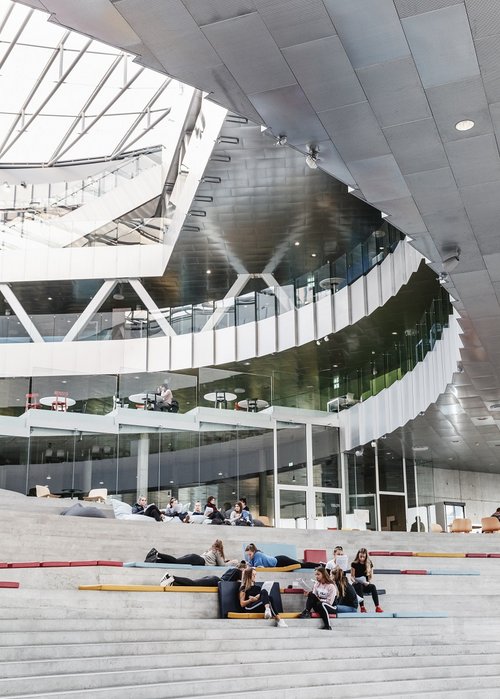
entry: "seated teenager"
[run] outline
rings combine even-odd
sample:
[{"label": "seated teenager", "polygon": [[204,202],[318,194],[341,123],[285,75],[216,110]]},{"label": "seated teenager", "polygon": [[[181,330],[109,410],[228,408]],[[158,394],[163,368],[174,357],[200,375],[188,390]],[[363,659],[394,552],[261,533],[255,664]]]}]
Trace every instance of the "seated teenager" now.
[{"label": "seated teenager", "polygon": [[214,496],[208,497],[204,512],[205,517],[211,520],[213,524],[225,524],[225,518],[223,514],[219,511],[216,504],[216,500]]},{"label": "seated teenager", "polygon": [[351,564],[351,580],[354,588],[357,594],[361,598],[360,605],[360,612],[366,612],[364,601],[364,594],[367,593],[372,595],[373,602],[375,606],[375,612],[380,613],[384,611],[380,608],[378,593],[375,585],[371,582],[373,574],[373,565],[370,559],[366,548],[361,548],[357,553],[356,557]]},{"label": "seated teenager", "polygon": [[354,588],[340,567],[337,567],[330,571],[330,576],[337,589],[337,596],[335,601],[335,605],[337,609],[337,614],[346,613],[354,613],[358,611],[358,597]]},{"label": "seated teenager", "polygon": [[326,563],[325,568],[331,573],[335,568],[339,567],[346,575],[350,570],[350,566],[348,562],[348,558],[346,554],[345,555],[342,546],[336,546],[333,551],[333,558]]},{"label": "seated teenager", "polygon": [[175,497],[171,497],[168,505],[165,509],[165,515],[169,517],[178,517],[181,521],[185,521],[189,522],[189,513],[186,511],[182,511],[182,507],[178,501]]},{"label": "seated teenager", "polygon": [[307,593],[306,606],[299,618],[309,618],[313,610],[320,615],[324,625],[323,630],[332,630],[330,625],[329,614],[337,613],[334,605],[337,594],[337,587],[332,581],[328,572],[323,566],[315,569],[315,582],[312,591]]},{"label": "seated teenager", "polygon": [[139,514],[153,518],[157,521],[163,521],[165,517],[154,503],[148,505],[146,497],[140,496],[138,500],[132,507],[132,514]]},{"label": "seated teenager", "polygon": [[261,588],[255,585],[256,575],[256,571],[252,568],[247,568],[243,571],[242,582],[239,593],[239,599],[240,605],[245,612],[264,612],[264,619],[275,619],[277,627],[287,627],[286,623],[273,608],[267,590]]},{"label": "seated teenager", "polygon": [[286,567],[292,565],[298,565],[305,568],[316,568],[316,563],[306,563],[296,560],[285,555],[270,556],[265,554],[256,547],[252,542],[245,547],[245,557],[249,566],[254,567]]},{"label": "seated teenager", "polygon": [[216,539],[209,549],[201,555],[193,553],[178,557],[159,552],[154,548],[149,551],[145,560],[147,562],[155,562],[177,564],[197,565],[202,566],[220,566],[235,565],[237,561],[226,559],[223,546],[223,542],[220,539]]},{"label": "seated teenager", "polygon": [[243,504],[239,501],[235,503],[233,510],[232,510],[228,521],[226,518],[226,522],[232,525],[243,526],[252,526],[249,512],[243,509]]}]

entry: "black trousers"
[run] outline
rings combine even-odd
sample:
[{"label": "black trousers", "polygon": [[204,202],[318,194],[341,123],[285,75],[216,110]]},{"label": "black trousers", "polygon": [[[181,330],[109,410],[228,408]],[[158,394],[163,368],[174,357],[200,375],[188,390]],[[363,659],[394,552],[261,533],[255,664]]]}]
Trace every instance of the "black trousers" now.
[{"label": "black trousers", "polygon": [[332,606],[328,604],[321,601],[316,595],[309,591],[306,602],[306,610],[310,612],[312,610],[319,614],[324,624],[325,628],[330,628],[330,623],[329,614],[333,614],[336,613],[336,609]]},{"label": "black trousers", "polygon": [[260,594],[260,599],[253,604],[245,607],[243,611],[248,612],[261,612],[265,611],[265,607],[269,604],[273,617],[276,617],[277,615],[273,608],[268,592],[264,589],[261,589]]},{"label": "black trousers", "polygon": [[371,583],[366,585],[362,583],[354,583],[353,586],[355,590],[359,597],[364,597],[364,593],[371,594],[375,606],[379,606],[379,599],[377,590],[375,585]]},{"label": "black trousers", "polygon": [[174,578],[174,586],[192,586],[213,587],[217,587],[220,580],[220,578],[216,576],[205,576],[198,579],[192,579],[175,575]]},{"label": "black trousers", "polygon": [[160,511],[156,505],[152,504],[147,507],[143,513],[139,513],[146,516],[154,518],[157,521],[162,521],[162,515]]},{"label": "black trousers", "polygon": [[200,565],[205,565],[205,561],[203,557],[197,554],[188,554],[177,558],[173,556],[166,554],[158,552],[157,555],[157,562],[177,564]]}]

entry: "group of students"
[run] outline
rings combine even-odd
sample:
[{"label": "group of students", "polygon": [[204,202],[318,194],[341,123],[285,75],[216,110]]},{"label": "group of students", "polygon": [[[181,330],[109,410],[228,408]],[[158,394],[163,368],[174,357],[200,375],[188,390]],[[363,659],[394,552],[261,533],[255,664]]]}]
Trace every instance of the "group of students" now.
[{"label": "group of students", "polygon": [[168,506],[163,509],[158,508],[155,503],[148,504],[145,496],[141,496],[132,508],[132,514],[139,514],[153,518],[157,521],[162,521],[167,518],[177,517],[184,523],[190,523],[195,516],[201,516],[209,520],[214,524],[221,524],[253,526],[253,519],[249,509],[245,498],[243,497],[231,507],[228,502],[229,507],[222,511],[218,509],[215,497],[213,496],[208,497],[204,508],[199,500],[196,502],[192,511],[188,510],[187,506],[182,506],[174,496],[170,498]]},{"label": "group of students", "polygon": [[315,578],[312,590],[304,592],[307,596],[305,608],[299,618],[309,618],[313,610],[322,618],[324,630],[331,630],[330,615],[353,612],[365,613],[364,594],[371,594],[377,613],[383,612],[379,604],[378,591],[372,581],[373,573],[373,565],[365,548],[360,548],[350,565],[341,545],[334,548],[332,559],[323,565],[301,562],[284,555],[270,556],[263,553],[252,543],[245,547],[245,560],[240,561],[227,559],[224,551],[223,542],[217,538],[208,550],[200,555],[194,553],[176,557],[151,549],[146,556],[146,562],[156,562],[205,566],[230,566],[229,570],[220,577],[211,575],[193,579],[167,573],[161,578],[160,585],[201,586],[216,587],[220,580],[241,581],[239,592],[239,600],[241,608],[249,612],[264,612],[265,619],[274,619],[278,627],[286,627],[286,623],[274,609],[268,591],[256,585],[256,568],[265,567],[269,568],[284,567],[297,564],[302,567],[315,568]]}]

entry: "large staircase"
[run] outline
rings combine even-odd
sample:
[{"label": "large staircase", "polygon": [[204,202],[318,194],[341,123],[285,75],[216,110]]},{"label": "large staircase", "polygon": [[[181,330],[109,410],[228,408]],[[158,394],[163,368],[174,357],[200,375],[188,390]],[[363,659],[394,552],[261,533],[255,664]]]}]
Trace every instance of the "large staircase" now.
[{"label": "large staircase", "polygon": [[[419,575],[376,574],[377,586],[388,591],[380,600],[384,610],[392,612],[447,612],[447,618],[402,618],[365,617],[332,619],[333,633],[322,632],[319,620],[288,620],[288,629],[275,628],[269,620],[219,620],[215,593],[98,592],[77,590],[80,584],[130,584],[157,585],[164,569],[124,567],[26,568],[0,569],[0,581],[19,581],[20,589],[0,589],[0,697],[139,699],[182,697],[372,697],[500,697],[500,611],[498,585],[500,558],[374,557],[375,569],[425,569],[442,574]],[[370,550],[406,550],[428,552],[500,552],[500,536],[317,531],[237,528],[59,517],[59,512],[69,503],[25,498],[0,491],[0,561],[141,560],[152,546],[175,554],[204,551],[215,537],[223,537],[227,556],[241,558],[243,544],[251,540],[265,548],[266,542],[295,543],[300,557],[304,548],[328,548],[340,542],[351,557],[364,544]],[[284,588],[311,571],[296,573],[259,573],[259,579],[277,579]],[[299,595],[282,595],[285,611],[298,611],[304,602]],[[202,570],[176,572],[195,578],[204,574]]]}]

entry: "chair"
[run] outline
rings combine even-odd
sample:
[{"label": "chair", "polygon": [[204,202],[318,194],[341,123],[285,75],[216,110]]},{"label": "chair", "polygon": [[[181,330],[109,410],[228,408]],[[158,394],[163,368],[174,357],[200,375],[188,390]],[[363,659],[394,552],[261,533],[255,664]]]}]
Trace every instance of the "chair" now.
[{"label": "chair", "polygon": [[472,523],[470,519],[466,518],[457,518],[452,521],[451,527],[451,533],[470,533],[472,530]]},{"label": "chair", "polygon": [[39,401],[39,393],[28,393],[24,395],[26,395],[25,410],[32,409],[40,409],[41,405]]},{"label": "chair", "polygon": [[83,498],[84,501],[101,502],[105,503],[107,498],[108,492],[107,488],[99,488],[95,489],[90,489],[88,496]]},{"label": "chair", "polygon": [[52,410],[55,411],[67,412],[67,404],[68,392],[58,391],[54,391],[54,395],[55,399],[52,403]]},{"label": "chair", "polygon": [[485,517],[481,519],[482,533],[493,533],[500,532],[500,521],[495,517]]},{"label": "chair", "polygon": [[36,497],[57,498],[61,497],[59,496],[61,495],[52,494],[47,486],[43,485],[36,485]]},{"label": "chair", "polygon": [[441,525],[436,523],[431,523],[430,527],[430,531],[434,533],[442,533],[443,531],[443,529]]}]

